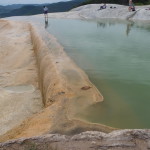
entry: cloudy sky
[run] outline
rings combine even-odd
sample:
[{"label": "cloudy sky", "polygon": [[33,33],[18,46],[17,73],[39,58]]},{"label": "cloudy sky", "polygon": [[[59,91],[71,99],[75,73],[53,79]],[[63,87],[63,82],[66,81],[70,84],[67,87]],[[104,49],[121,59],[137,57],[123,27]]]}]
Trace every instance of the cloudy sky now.
[{"label": "cloudy sky", "polygon": [[0,0],[0,5],[4,5],[17,4],[35,4],[48,3],[53,3],[63,1],[70,1],[68,0]]}]

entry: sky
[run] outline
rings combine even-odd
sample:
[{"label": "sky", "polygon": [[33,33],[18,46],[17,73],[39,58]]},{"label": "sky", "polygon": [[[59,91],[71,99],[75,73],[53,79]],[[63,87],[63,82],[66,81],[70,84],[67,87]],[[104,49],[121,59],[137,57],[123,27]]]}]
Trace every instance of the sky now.
[{"label": "sky", "polygon": [[68,0],[0,0],[0,5],[5,5],[18,4],[38,4],[49,3],[53,3],[63,1],[70,1]]}]

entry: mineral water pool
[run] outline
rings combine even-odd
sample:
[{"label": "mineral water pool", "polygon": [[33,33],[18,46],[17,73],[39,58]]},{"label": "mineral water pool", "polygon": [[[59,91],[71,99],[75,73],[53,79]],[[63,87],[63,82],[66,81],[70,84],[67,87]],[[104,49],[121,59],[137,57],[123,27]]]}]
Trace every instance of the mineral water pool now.
[{"label": "mineral water pool", "polygon": [[57,38],[59,42],[63,45],[67,54],[73,59],[76,64],[86,72],[90,79],[97,87],[104,97],[104,102],[96,104],[91,106],[82,112],[81,112],[76,116],[85,120],[96,123],[99,123],[118,128],[150,128],[150,25],[145,23],[136,23],[125,21],[124,22],[120,21],[103,20],[95,21],[60,19],[50,19],[49,24],[46,29]]}]

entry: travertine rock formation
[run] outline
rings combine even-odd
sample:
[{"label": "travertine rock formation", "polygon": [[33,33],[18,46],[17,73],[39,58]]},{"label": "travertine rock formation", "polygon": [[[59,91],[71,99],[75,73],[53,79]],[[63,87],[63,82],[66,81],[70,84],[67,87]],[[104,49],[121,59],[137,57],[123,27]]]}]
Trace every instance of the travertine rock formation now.
[{"label": "travertine rock formation", "polygon": [[114,131],[111,133],[107,134],[100,132],[95,131],[90,131],[79,134],[78,135],[70,136],[55,134],[50,134],[42,136],[25,139],[21,139],[13,141],[5,142],[7,143],[0,144],[0,150],[32,150],[82,150],[146,150],[150,149],[150,130],[117,130],[119,131]]},{"label": "travertine rock formation", "polygon": [[[105,9],[99,10],[100,6],[104,4],[88,4],[90,5],[86,5],[75,8],[68,12],[56,13],[51,13],[50,12],[49,17],[54,18],[62,18],[85,19],[113,19],[130,20],[135,20],[146,21],[150,21],[150,9],[149,11],[150,5],[140,6],[135,6],[136,10],[137,11],[128,11],[128,6],[119,5],[115,4],[107,4],[107,8]],[[36,16],[41,16],[39,15],[38,15]]]},{"label": "travertine rock formation", "polygon": [[36,60],[33,49],[33,45],[32,45],[29,27],[28,23],[17,23],[4,20],[0,20],[0,136],[16,126],[18,126],[23,120],[32,115],[40,111],[43,106],[41,93],[39,89],[38,80],[38,72]]}]

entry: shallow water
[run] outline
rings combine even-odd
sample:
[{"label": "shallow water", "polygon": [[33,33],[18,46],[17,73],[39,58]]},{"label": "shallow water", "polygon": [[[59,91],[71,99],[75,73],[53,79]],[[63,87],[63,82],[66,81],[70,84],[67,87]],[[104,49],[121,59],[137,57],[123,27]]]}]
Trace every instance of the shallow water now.
[{"label": "shallow water", "polygon": [[97,87],[100,91],[104,97],[104,102],[91,106],[85,111],[76,116],[87,120],[91,122],[100,123],[119,128],[150,128],[150,120],[149,116],[150,112],[149,105],[150,107],[150,66],[150,26],[146,24],[136,23],[124,21],[125,22],[119,21],[104,20],[96,21],[91,21],[59,19],[50,19],[48,25],[46,26],[48,31],[54,35],[55,35],[59,42],[64,46],[67,53],[75,62],[79,66],[87,73],[90,79]]}]

